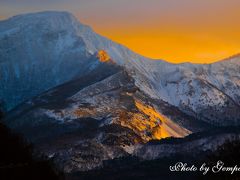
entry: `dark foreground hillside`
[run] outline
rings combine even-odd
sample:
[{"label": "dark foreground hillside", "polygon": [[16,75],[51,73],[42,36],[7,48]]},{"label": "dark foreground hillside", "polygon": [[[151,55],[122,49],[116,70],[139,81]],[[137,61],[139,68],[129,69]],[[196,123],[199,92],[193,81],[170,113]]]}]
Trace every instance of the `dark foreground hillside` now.
[{"label": "dark foreground hillside", "polygon": [[[43,159],[33,159],[32,154],[32,147],[25,142],[21,137],[13,133],[6,127],[0,122],[0,180],[16,180],[20,179],[29,180],[49,180],[47,179],[54,180],[61,179],[57,172],[53,168],[51,162]],[[0,110],[0,118],[3,118],[3,114]]]},{"label": "dark foreground hillside", "polygon": [[[240,158],[239,154],[240,150],[240,142],[237,138],[236,140],[227,142],[222,146],[219,147],[217,151],[211,152],[206,152],[192,156],[191,154],[181,155],[175,155],[174,157],[166,158],[150,161],[142,161],[135,157],[128,157],[107,161],[102,169],[85,172],[66,175],[66,179],[73,180],[93,180],[97,179],[102,180],[135,180],[133,179],[142,180],[179,180],[177,179],[186,180],[203,180],[207,179],[212,180],[212,179],[223,180],[240,180],[240,172],[236,172],[231,176],[229,172],[219,173],[217,174],[209,173],[205,176],[199,173],[177,172],[170,172],[168,167],[180,161],[199,166],[204,162],[211,166],[215,165],[217,161],[222,160],[225,164],[225,166],[233,166],[237,165],[240,166]],[[39,159],[32,158],[32,147],[25,142],[20,136],[14,134],[0,122],[0,180],[16,180],[20,179],[29,180],[46,180],[65,179],[63,175],[55,170],[52,162],[43,158]],[[3,115],[0,110],[0,117],[4,116]]]},{"label": "dark foreground hillside", "polygon": [[92,171],[72,174],[67,175],[67,179],[76,180],[93,180],[97,179],[112,180],[172,180],[231,180],[240,180],[240,171],[232,173],[228,172],[213,173],[210,169],[206,176],[199,172],[170,172],[169,166],[173,166],[177,162],[182,162],[199,167],[204,163],[205,163],[210,167],[216,166],[217,162],[220,160],[223,162],[225,167],[233,167],[236,165],[240,168],[240,158],[239,154],[240,150],[240,143],[239,138],[235,140],[226,142],[215,151],[211,152],[205,152],[195,155],[191,155],[194,153],[183,155],[176,155],[168,158],[164,158],[150,161],[142,161],[135,157],[131,157],[131,156],[110,161],[106,162],[104,168],[99,170]]}]

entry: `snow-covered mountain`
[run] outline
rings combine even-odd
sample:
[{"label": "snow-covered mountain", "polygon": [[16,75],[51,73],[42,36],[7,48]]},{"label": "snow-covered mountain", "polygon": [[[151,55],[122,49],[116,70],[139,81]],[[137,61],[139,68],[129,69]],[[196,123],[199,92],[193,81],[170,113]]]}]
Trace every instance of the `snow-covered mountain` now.
[{"label": "snow-covered mountain", "polygon": [[[191,126],[188,124],[191,118],[175,108],[163,102],[155,102],[143,92],[135,85],[134,80],[124,69],[110,60],[109,62],[102,62],[91,72],[84,76],[57,87],[23,104],[9,113],[5,120],[8,125],[14,130],[23,134],[30,140],[40,147],[41,151],[49,156],[53,156],[57,161],[61,161],[61,167],[67,172],[71,172],[79,170],[88,170],[102,165],[103,161],[123,156],[132,153],[136,144],[141,144],[146,142],[172,136],[177,137],[184,137],[192,132],[185,127],[188,127],[196,131],[208,127],[194,121]],[[166,112],[162,113],[155,107],[156,103],[163,109],[168,109]],[[84,159],[85,156],[89,156],[93,158]],[[181,125],[180,120],[183,121]]]},{"label": "snow-covered mountain", "polygon": [[145,59],[140,56],[136,55],[126,48],[111,41],[95,33],[87,26],[80,23],[70,14],[66,12],[44,12],[17,16],[4,21],[0,21],[0,75],[1,79],[0,84],[0,99],[3,99],[7,105],[8,109],[10,109],[27,99],[36,95],[48,89],[72,79],[82,74],[95,66],[95,62],[89,62],[89,56],[102,49],[109,51],[111,57],[115,59],[119,64],[123,64],[134,59]]},{"label": "snow-covered mountain", "polygon": [[233,124],[239,124],[239,101],[240,89],[239,91],[240,83],[240,57],[237,56],[230,59],[209,65],[193,64],[179,64],[175,65],[169,64],[164,66],[157,63],[149,69],[152,75],[149,79],[154,86],[153,90],[160,98],[177,107],[188,114],[196,117],[208,122],[217,123],[226,125]]},{"label": "snow-covered mountain", "polygon": [[90,169],[101,166],[103,161],[134,153],[137,145],[167,137],[184,137],[189,134],[221,126],[232,126],[240,124],[240,55],[212,64],[173,64],[160,60],[152,60],[139,55],[125,47],[97,34],[89,27],[78,22],[71,14],[64,12],[42,12],[31,14],[20,15],[0,22],[0,100],[4,101],[10,111],[4,121],[13,129],[22,133],[37,145],[40,150],[51,157],[55,157],[58,164],[67,172]]},{"label": "snow-covered mountain", "polygon": [[206,121],[217,121],[224,124],[233,123],[238,124],[240,97],[240,60],[239,56],[217,63],[208,65],[192,64],[171,64],[160,60],[154,61],[141,56],[120,45],[109,40],[95,33],[91,28],[80,23],[70,14],[65,12],[42,12],[38,13],[16,16],[4,21],[0,21],[0,75],[1,79],[0,84],[0,99],[3,99],[9,109],[30,98],[46,90],[80,76],[87,72],[96,66],[97,61],[92,62],[88,59],[100,50],[105,50],[116,63],[125,67],[131,74],[134,78],[138,87],[153,98],[157,99],[161,99],[173,105],[178,107],[183,111],[193,116],[200,117]]}]

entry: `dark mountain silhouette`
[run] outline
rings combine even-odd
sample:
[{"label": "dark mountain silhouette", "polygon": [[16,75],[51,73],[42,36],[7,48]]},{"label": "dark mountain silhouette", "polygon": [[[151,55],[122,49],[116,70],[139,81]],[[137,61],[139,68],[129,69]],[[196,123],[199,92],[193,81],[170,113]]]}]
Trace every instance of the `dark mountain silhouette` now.
[{"label": "dark mountain silhouette", "polygon": [[[54,180],[61,179],[59,173],[56,172],[52,166],[51,161],[45,160],[43,156],[43,158],[34,159],[33,156],[32,146],[26,142],[24,140],[21,136],[13,133],[4,125],[0,121],[0,180],[15,180],[19,179],[30,180],[40,180],[49,179]],[[0,111],[0,118],[1,120],[4,114]]]}]

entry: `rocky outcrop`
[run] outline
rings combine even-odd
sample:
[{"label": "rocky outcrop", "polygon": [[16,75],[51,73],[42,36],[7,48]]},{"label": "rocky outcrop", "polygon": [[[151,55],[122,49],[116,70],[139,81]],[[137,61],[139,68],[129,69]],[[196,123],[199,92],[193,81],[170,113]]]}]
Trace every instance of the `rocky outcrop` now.
[{"label": "rocky outcrop", "polygon": [[[135,82],[121,66],[106,62],[102,63],[86,76],[67,83],[53,89],[35,98],[20,106],[9,114],[4,121],[14,130],[23,134],[38,147],[38,150],[55,159],[57,165],[66,172],[84,171],[95,168],[101,167],[103,161],[127,155],[132,153],[136,145],[145,143],[151,140],[157,140],[168,137],[183,137],[191,133],[191,131],[182,126],[168,115],[162,113],[154,107],[154,101],[142,92],[135,86]],[[178,113],[179,118],[185,118],[184,114]],[[163,108],[166,105],[162,104]]]}]

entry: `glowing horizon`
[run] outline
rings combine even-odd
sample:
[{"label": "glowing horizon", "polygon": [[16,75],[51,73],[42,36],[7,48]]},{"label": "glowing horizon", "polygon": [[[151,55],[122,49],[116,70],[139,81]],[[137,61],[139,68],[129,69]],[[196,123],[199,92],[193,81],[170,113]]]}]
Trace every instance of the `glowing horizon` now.
[{"label": "glowing horizon", "polygon": [[175,63],[187,62],[198,63],[212,63],[233,55],[240,53],[240,26],[237,22],[240,17],[240,1],[236,0],[199,0],[151,0],[147,1],[143,0],[93,0],[89,1],[85,0],[44,0],[40,3],[35,0],[22,0],[21,3],[16,0],[11,0],[4,2],[0,1],[0,20],[14,15],[23,13],[50,10],[68,11],[74,14],[81,22],[90,26],[98,33],[126,46],[132,50],[144,56],[155,59],[161,59]]}]

